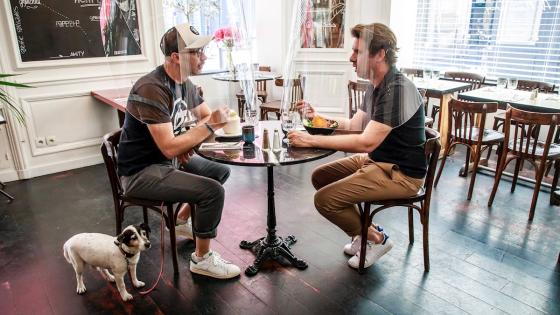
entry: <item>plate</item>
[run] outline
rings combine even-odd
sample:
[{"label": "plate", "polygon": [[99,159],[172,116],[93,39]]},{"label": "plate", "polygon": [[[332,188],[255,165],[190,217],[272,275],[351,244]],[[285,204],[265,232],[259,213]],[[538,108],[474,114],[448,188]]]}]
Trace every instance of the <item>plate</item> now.
[{"label": "plate", "polygon": [[220,129],[215,131],[215,135],[219,137],[228,138],[235,138],[243,136],[241,132],[233,134],[227,134],[222,130],[224,129]]}]

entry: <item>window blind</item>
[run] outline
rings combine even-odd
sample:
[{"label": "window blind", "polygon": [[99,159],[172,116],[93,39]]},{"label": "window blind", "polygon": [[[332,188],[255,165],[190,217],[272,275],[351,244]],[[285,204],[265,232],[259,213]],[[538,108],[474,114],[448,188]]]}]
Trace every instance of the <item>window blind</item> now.
[{"label": "window blind", "polygon": [[546,82],[560,85],[560,0],[418,0],[413,62],[415,67],[445,71],[463,71],[474,72],[485,75],[488,80],[500,77],[509,77]]}]

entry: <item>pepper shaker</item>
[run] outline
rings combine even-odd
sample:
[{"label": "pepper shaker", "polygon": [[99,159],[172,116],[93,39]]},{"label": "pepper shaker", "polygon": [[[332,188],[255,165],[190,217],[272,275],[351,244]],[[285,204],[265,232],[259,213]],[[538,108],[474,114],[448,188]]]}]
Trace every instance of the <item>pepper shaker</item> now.
[{"label": "pepper shaker", "polygon": [[267,129],[265,128],[263,132],[262,145],[262,150],[270,150],[269,134]]}]

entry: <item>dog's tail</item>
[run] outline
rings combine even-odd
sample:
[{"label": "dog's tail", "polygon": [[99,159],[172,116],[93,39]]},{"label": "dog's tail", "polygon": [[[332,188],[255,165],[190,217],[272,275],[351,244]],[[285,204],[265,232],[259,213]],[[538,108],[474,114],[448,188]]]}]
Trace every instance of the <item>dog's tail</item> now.
[{"label": "dog's tail", "polygon": [[63,252],[64,256],[68,263],[72,264],[72,262],[68,253],[69,248],[68,248],[69,246],[68,242],[65,242],[63,246]]}]

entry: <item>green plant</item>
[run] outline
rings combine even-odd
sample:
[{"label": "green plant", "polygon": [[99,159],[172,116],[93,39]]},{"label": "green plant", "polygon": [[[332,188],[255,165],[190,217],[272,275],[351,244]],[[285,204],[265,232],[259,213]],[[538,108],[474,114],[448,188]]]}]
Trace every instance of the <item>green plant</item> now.
[{"label": "green plant", "polygon": [[11,77],[16,75],[14,74],[4,74],[0,73],[0,102],[5,104],[7,110],[11,111],[16,118],[21,124],[25,125],[25,116],[22,108],[18,106],[7,92],[2,88],[3,86],[20,87],[26,88],[31,87],[29,85],[6,81],[6,78]]}]

